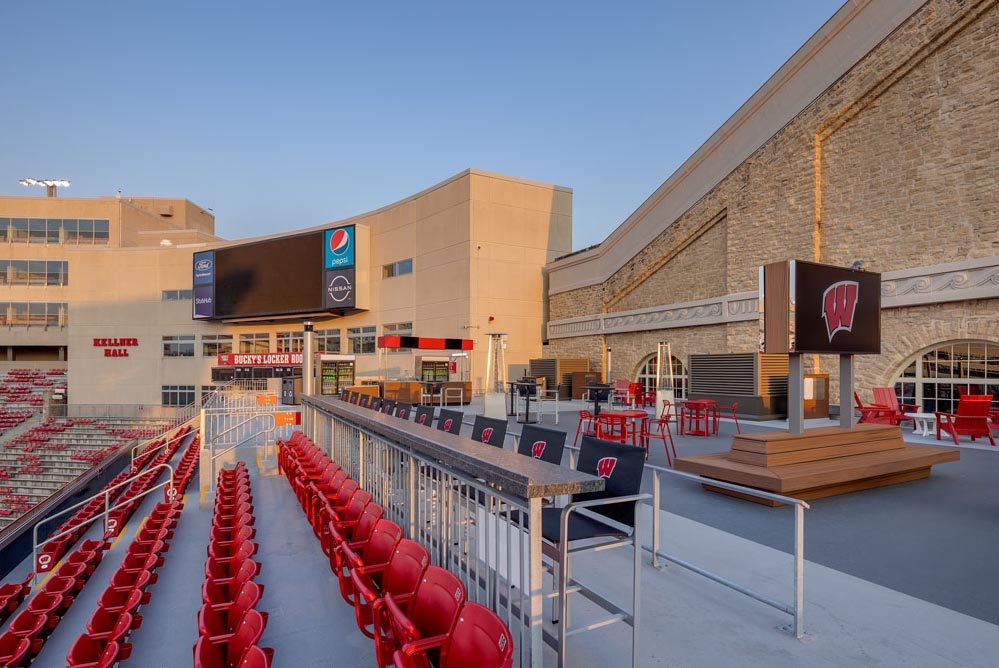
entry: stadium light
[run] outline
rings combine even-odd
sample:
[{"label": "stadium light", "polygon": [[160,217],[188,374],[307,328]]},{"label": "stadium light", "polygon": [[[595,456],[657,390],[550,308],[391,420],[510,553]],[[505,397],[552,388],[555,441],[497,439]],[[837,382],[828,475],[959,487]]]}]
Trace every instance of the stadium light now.
[{"label": "stadium light", "polygon": [[70,181],[62,179],[42,179],[26,178],[20,180],[19,183],[24,186],[39,186],[47,188],[47,197],[57,197],[57,187],[70,187]]}]

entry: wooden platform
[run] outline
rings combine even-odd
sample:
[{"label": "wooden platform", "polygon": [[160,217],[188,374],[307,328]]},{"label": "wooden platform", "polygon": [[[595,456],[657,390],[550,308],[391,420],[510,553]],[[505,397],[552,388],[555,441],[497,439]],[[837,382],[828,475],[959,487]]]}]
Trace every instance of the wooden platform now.
[{"label": "wooden platform", "polygon": [[[897,426],[861,424],[849,430],[839,427],[829,427],[806,430],[802,435],[783,432],[761,432],[734,436],[731,452],[678,458],[675,465],[677,469],[713,478],[807,500],[900,483],[929,477],[932,465],[959,460],[961,452],[954,448],[906,445]],[[706,489],[758,502],[763,500],[705,485]]]}]

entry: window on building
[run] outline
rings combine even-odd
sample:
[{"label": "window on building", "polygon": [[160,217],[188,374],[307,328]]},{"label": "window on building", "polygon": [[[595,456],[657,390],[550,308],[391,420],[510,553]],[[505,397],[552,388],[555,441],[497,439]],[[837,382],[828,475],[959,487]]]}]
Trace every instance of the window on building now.
[{"label": "window on building", "polygon": [[190,300],[193,298],[193,291],[189,289],[190,290],[162,290],[162,301],[167,301]]},{"label": "window on building", "polygon": [[206,357],[213,357],[222,354],[229,354],[233,352],[233,335],[202,335],[202,355]]},{"label": "window on building", "polygon": [[78,220],[74,219],[63,219],[63,242],[67,244],[78,244]]},{"label": "window on building", "polygon": [[195,335],[173,335],[162,337],[163,347],[163,356],[168,358],[179,357],[194,357]]},{"label": "window on building", "polygon": [[389,264],[383,265],[383,277],[388,278],[413,273],[413,262],[412,258],[402,260]]},{"label": "window on building", "polygon": [[96,245],[107,245],[109,242],[109,220],[96,220],[94,223],[94,232],[93,243]]},{"label": "window on building", "polygon": [[276,334],[277,340],[277,352],[282,353],[299,353],[303,351],[304,347],[304,332],[279,332]]},{"label": "window on building", "polygon": [[370,326],[371,327],[351,328],[347,328],[348,350],[349,353],[358,354],[368,354],[376,352],[376,327]]},{"label": "window on building", "polygon": [[27,243],[29,236],[29,224],[28,219],[22,218],[13,218],[11,221],[11,241],[19,243]]},{"label": "window on building", "polygon": [[936,411],[954,413],[961,394],[992,394],[993,406],[999,408],[999,344],[982,341],[960,341],[939,345],[915,356],[903,370],[894,383],[896,394],[902,402],[919,406],[921,411],[931,413]]},{"label": "window on building", "polygon": [[10,219],[5,217],[0,217],[0,242],[4,242],[8,241],[9,237]]},{"label": "window on building", "polygon": [[28,284],[34,286],[45,286],[47,278],[47,268],[45,260],[29,260],[29,271]]},{"label": "window on building", "polygon": [[336,354],[341,352],[341,329],[327,329],[325,330],[317,330],[315,333],[317,352],[322,353]]},{"label": "window on building", "polygon": [[61,242],[62,219],[47,219],[47,225],[46,244],[57,244]]},{"label": "window on building", "polygon": [[47,237],[47,223],[46,219],[39,219],[33,218],[29,220],[29,243],[33,243],[42,244],[46,243]]},{"label": "window on building", "polygon": [[60,260],[0,260],[0,284],[12,285],[55,286],[63,286],[68,285],[68,262]]},{"label": "window on building", "polygon": [[65,327],[68,321],[67,303],[31,302],[2,302],[0,306],[0,325],[35,327]]},{"label": "window on building", "polygon": [[162,393],[162,404],[165,406],[176,406],[180,407],[187,406],[194,403],[195,399],[195,385],[165,385],[161,387]]},{"label": "window on building", "polygon": [[[641,363],[635,381],[643,384],[644,389],[648,392],[656,390],[657,370],[657,354],[652,354]],[[688,381],[687,372],[681,360],[673,355],[672,360],[672,368],[674,379],[674,395],[676,399],[685,399],[687,395],[687,389]]]},{"label": "window on building", "polygon": [[[406,336],[411,336],[413,333],[413,329],[412,322],[406,322],[402,323],[393,323],[383,325],[383,334],[387,335]],[[387,352],[391,353],[404,352],[409,352],[409,349],[397,348],[388,348]]]},{"label": "window on building", "polygon": [[240,334],[239,339],[239,352],[243,354],[266,353],[270,353],[270,337],[269,333],[249,333],[247,334]]}]

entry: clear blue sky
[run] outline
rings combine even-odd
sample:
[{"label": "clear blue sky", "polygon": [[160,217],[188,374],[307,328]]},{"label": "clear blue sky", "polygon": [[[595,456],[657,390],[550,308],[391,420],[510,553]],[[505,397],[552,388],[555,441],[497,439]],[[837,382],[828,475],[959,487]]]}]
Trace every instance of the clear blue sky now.
[{"label": "clear blue sky", "polygon": [[597,243],[616,227],[840,7],[842,0],[727,0],[635,2],[432,2],[382,2],[178,0],[147,2],[58,0],[46,2],[2,2],[0,12],[0,194],[24,194],[19,177],[68,178],[73,182],[66,195],[90,196],[114,194],[186,197],[216,212],[218,233],[230,239],[315,225],[384,206],[471,166],[574,188],[574,247]]}]

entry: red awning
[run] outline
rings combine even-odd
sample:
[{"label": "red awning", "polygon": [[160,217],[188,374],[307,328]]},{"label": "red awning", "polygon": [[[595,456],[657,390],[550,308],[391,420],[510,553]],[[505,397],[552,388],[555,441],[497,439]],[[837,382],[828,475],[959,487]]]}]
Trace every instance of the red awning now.
[{"label": "red awning", "polygon": [[390,335],[384,335],[377,338],[377,348],[401,348],[431,350],[453,350],[468,351],[473,350],[474,344],[473,340],[465,339],[437,338]]}]

